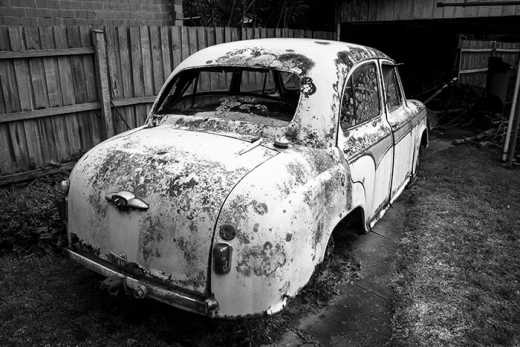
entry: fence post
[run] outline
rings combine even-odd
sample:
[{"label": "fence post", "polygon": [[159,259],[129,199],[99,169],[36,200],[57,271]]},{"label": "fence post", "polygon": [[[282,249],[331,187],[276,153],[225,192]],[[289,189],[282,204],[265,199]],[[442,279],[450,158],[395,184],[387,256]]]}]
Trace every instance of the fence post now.
[{"label": "fence post", "polygon": [[511,165],[514,158],[515,148],[518,134],[518,130],[520,114],[519,110],[520,106],[520,58],[519,56],[517,68],[517,73],[512,103],[511,106],[509,119],[504,144],[502,157],[502,161],[507,162]]},{"label": "fence post", "polygon": [[101,105],[101,110],[106,138],[112,137],[114,134],[114,129],[111,108],[111,99],[109,87],[107,57],[107,49],[104,31],[99,29],[92,29],[92,39],[95,49],[95,58],[97,78],[97,84],[98,94]]}]

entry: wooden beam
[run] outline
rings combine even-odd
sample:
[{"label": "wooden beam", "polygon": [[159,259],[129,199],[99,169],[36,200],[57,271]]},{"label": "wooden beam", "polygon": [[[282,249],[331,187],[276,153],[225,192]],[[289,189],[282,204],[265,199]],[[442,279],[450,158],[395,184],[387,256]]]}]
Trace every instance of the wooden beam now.
[{"label": "wooden beam", "polygon": [[493,52],[504,53],[520,53],[520,49],[516,49],[512,48],[509,49],[505,48],[499,48],[495,49],[491,48],[463,48],[460,50],[464,53],[489,53]]},{"label": "wooden beam", "polygon": [[114,128],[111,110],[111,99],[109,85],[108,74],[107,51],[105,35],[103,30],[92,30],[93,43],[94,43],[96,51],[95,57],[97,78],[98,85],[97,86],[99,99],[101,103],[101,110],[104,123],[105,137],[108,138],[114,136]]},{"label": "wooden beam", "polygon": [[459,74],[467,74],[480,73],[487,72],[488,70],[488,68],[476,68],[478,69],[473,69],[463,70],[459,71]]},{"label": "wooden beam", "polygon": [[76,162],[72,160],[72,162],[61,163],[54,166],[50,166],[37,169],[33,170],[25,171],[17,173],[5,175],[0,176],[0,186],[22,182],[34,179],[40,177],[58,173],[61,172],[68,172],[72,169]]},{"label": "wooden beam", "polygon": [[466,7],[487,6],[509,6],[520,5],[520,1],[516,0],[506,1],[497,0],[493,0],[495,1],[477,1],[451,2],[437,2],[437,7]]},{"label": "wooden beam", "polygon": [[518,138],[518,131],[520,120],[520,61],[519,59],[517,69],[517,75],[515,80],[515,84],[512,104],[510,109],[510,113],[507,127],[502,156],[502,161],[507,161],[508,165],[512,165],[514,158],[515,151]]},{"label": "wooden beam", "polygon": [[117,99],[112,100],[112,105],[115,107],[119,107],[136,105],[141,104],[149,104],[154,102],[156,97],[154,96],[142,96],[140,97],[136,97]]},{"label": "wooden beam", "polygon": [[91,47],[81,47],[77,48],[51,49],[28,50],[18,51],[0,51],[0,60],[11,59],[30,58],[43,57],[62,56],[85,55],[94,54],[95,50]]},{"label": "wooden beam", "polygon": [[97,110],[101,107],[100,103],[96,102],[92,102],[90,103],[86,103],[41,109],[29,111],[17,112],[0,114],[0,124],[3,123],[18,121],[45,117],[82,112]]}]

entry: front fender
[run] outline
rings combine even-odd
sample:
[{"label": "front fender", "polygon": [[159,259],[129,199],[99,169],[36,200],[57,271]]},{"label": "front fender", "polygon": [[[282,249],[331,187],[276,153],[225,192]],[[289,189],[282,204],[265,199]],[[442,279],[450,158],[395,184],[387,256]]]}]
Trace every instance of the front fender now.
[{"label": "front fender", "polygon": [[[263,313],[275,313],[283,308],[287,297],[294,297],[310,278],[317,264],[322,261],[329,237],[334,227],[351,208],[351,181],[348,166],[340,160],[341,156],[336,148],[316,149],[301,148],[297,150],[289,150],[273,158],[247,175],[232,192],[224,204],[216,226],[214,243],[226,243],[232,246],[231,272],[220,276],[212,270],[211,279],[211,289],[219,305],[218,316],[236,316]],[[219,231],[223,224],[232,224],[238,233],[232,241],[225,241],[220,238]]]}]

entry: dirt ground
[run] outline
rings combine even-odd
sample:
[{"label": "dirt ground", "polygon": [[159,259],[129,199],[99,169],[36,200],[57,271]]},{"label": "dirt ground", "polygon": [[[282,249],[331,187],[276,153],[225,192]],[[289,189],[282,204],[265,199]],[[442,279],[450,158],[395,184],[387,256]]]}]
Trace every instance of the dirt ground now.
[{"label": "dirt ground", "polygon": [[[520,171],[505,169],[496,161],[497,151],[465,145],[456,147],[449,146],[449,142],[437,140],[423,159],[417,182],[398,199],[400,224],[392,224],[391,211],[380,223],[386,219],[400,231],[394,248],[385,259],[392,264],[393,271],[387,276],[394,289],[387,293],[393,303],[387,310],[386,324],[389,342],[394,345],[489,344],[518,345],[520,333],[520,259],[517,255],[520,244]],[[50,244],[60,243],[58,219],[50,197],[54,192],[50,179],[22,186],[0,189],[0,197],[10,202],[0,219],[0,345],[70,345],[197,346],[278,344],[289,332],[298,337],[298,343],[325,344],[312,331],[300,328],[313,317],[319,317],[327,326],[326,310],[346,311],[344,287],[363,284],[362,272],[370,263],[360,263],[354,254],[360,238],[352,234],[336,247],[335,255],[314,280],[282,313],[272,317],[230,321],[212,320],[194,315],[148,300],[135,300],[124,296],[112,297],[98,289],[100,277],[71,262]],[[355,312],[344,318],[343,324],[356,320]]]}]

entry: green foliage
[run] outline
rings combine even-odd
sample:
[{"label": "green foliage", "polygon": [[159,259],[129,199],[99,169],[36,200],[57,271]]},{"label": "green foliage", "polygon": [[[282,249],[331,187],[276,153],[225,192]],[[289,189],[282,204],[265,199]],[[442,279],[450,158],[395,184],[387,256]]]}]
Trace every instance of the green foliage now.
[{"label": "green foliage", "polygon": [[305,26],[312,4],[316,2],[311,0],[194,0],[184,2],[184,14],[186,18],[199,17],[201,19],[194,19],[185,23],[189,24],[207,26],[252,26],[275,27],[298,27]]}]

